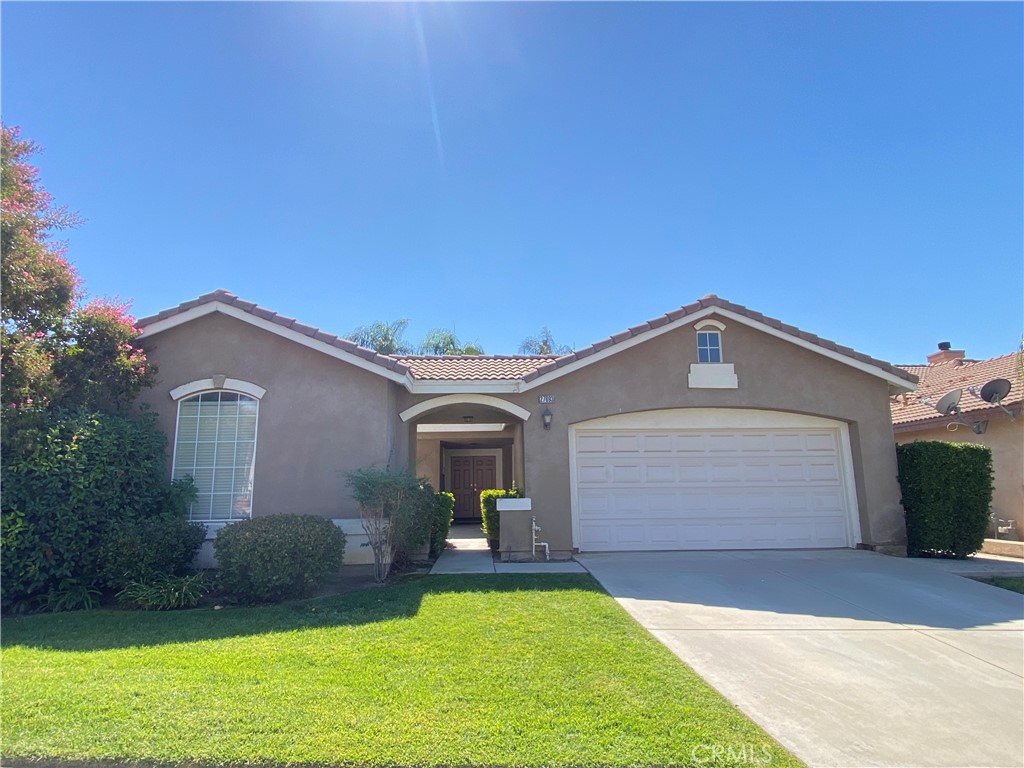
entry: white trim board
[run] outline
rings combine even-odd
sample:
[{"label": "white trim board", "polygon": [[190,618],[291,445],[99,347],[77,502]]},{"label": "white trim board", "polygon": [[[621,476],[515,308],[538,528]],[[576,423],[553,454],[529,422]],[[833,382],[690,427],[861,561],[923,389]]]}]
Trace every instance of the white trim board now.
[{"label": "white trim board", "polygon": [[402,411],[399,415],[403,422],[407,422],[425,413],[450,405],[456,405],[471,404],[487,406],[505,412],[525,421],[529,419],[531,414],[528,410],[506,400],[488,395],[467,393],[468,394],[450,394],[429,399],[416,404]]},{"label": "white trim board", "polygon": [[777,338],[882,379],[902,391],[911,391],[917,388],[916,384],[911,383],[872,364],[865,363],[845,355],[776,329],[766,324],[723,308],[712,306],[703,309],[656,328],[651,329],[631,338],[621,341],[593,354],[542,375],[522,385],[518,391],[524,392],[546,384],[556,379],[661,335],[692,324],[710,315],[720,315]]},{"label": "white trim board", "polygon": [[239,308],[218,301],[214,301],[148,324],[138,338],[146,338],[215,312],[221,313],[335,358],[404,385],[411,391],[412,387],[412,376],[392,371],[332,345],[273,322],[256,316]]},{"label": "white trim board", "polygon": [[401,374],[314,338],[219,301],[213,301],[151,323],[144,328],[139,338],[148,337],[214,312],[219,312],[361,368],[403,385],[411,393],[461,393],[468,394],[485,392],[504,393],[525,392],[661,335],[685,326],[693,326],[712,315],[730,319],[883,380],[898,391],[914,391],[916,385],[873,364],[864,362],[777,329],[739,313],[716,306],[707,307],[609,346],[604,349],[525,382],[521,379],[476,381],[472,380],[415,380],[410,373]]}]

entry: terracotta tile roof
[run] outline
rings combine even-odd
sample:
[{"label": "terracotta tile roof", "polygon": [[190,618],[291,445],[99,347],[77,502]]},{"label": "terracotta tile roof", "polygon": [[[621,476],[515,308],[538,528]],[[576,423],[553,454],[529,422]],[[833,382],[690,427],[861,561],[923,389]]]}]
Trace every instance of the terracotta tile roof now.
[{"label": "terracotta tile roof", "polygon": [[211,303],[218,302],[235,307],[254,316],[274,323],[364,359],[386,369],[404,375],[409,370],[395,358],[379,354],[373,350],[362,347],[352,342],[314,327],[300,323],[295,320],[241,299],[226,290],[218,289],[172,308],[163,310],[157,314],[137,320],[136,326],[143,328],[158,321],[165,320],[199,306]]},{"label": "terracotta tile roof", "polygon": [[482,355],[478,356],[401,356],[396,359],[410,370],[414,378],[421,380],[517,380],[555,358],[555,356],[503,355]]},{"label": "terracotta tile roof", "polygon": [[557,358],[541,366],[524,376],[524,381],[529,381],[569,364],[585,358],[611,346],[709,307],[716,307],[728,310],[769,326],[784,333],[853,359],[879,368],[910,383],[914,383],[918,380],[911,374],[889,363],[882,361],[784,323],[743,306],[726,301],[713,294],[709,294],[697,301],[633,327],[569,354]]},{"label": "terracotta tile roof", "polygon": [[272,322],[363,358],[388,370],[425,380],[520,380],[525,383],[617,344],[710,307],[726,309],[794,337],[855,360],[878,368],[910,383],[916,383],[916,377],[908,371],[802,330],[710,294],[697,301],[633,327],[569,354],[560,356],[491,355],[471,356],[385,356],[334,335],[243,300],[228,291],[221,289],[139,320],[137,326],[144,327],[208,303],[218,302],[235,307],[256,317]]},{"label": "terracotta tile roof", "polygon": [[940,415],[932,406],[919,401],[925,397],[935,403],[944,395],[953,389],[963,389],[963,394],[959,404],[962,414],[979,416],[986,411],[998,412],[993,406],[968,392],[968,387],[980,388],[992,379],[1001,378],[1011,381],[1011,390],[1002,403],[1005,407],[1020,406],[1024,397],[1024,384],[1019,373],[1016,352],[983,361],[965,360],[953,360],[927,365],[898,366],[903,369],[918,376],[920,380],[919,389],[914,393],[890,398],[893,426],[915,425],[930,426],[929,422],[948,423],[953,418]]}]

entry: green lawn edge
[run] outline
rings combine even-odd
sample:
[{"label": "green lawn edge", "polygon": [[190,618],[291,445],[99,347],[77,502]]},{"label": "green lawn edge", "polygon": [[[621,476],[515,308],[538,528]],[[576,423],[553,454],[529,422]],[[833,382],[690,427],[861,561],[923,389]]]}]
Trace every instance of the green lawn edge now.
[{"label": "green lawn edge", "polygon": [[145,613],[106,610],[5,619],[3,637],[3,764],[43,760],[115,765],[266,766],[587,766],[796,765],[800,763],[645,631],[588,575],[458,575],[415,578],[382,588],[274,606]]}]

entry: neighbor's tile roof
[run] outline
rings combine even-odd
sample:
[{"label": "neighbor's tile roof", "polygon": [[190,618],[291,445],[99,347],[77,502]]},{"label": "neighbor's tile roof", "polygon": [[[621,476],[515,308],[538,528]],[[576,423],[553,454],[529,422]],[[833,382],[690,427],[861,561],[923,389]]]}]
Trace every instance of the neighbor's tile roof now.
[{"label": "neighbor's tile roof", "polygon": [[252,302],[245,301],[225,290],[219,289],[158,313],[138,320],[136,325],[142,328],[158,321],[164,320],[202,305],[217,302],[233,306],[254,316],[274,323],[364,359],[387,369],[403,375],[408,373],[408,369],[393,357],[386,356],[314,327],[300,323],[296,319],[285,316],[259,306]]},{"label": "neighbor's tile roof", "polygon": [[458,357],[401,356],[397,357],[385,356],[334,335],[243,300],[226,290],[218,290],[137,321],[140,328],[210,302],[221,302],[356,355],[392,371],[425,380],[520,380],[527,382],[627,340],[710,307],[726,309],[773,328],[785,334],[877,368],[912,383],[917,381],[915,376],[905,370],[761,314],[710,294],[697,301],[633,327],[569,354],[560,356],[531,356],[489,355]]},{"label": "neighbor's tile roof", "polygon": [[555,356],[503,355],[481,355],[479,356],[398,356],[398,361],[410,370],[414,378],[424,380],[502,380],[519,379],[555,358]]},{"label": "neighbor's tile roof", "polygon": [[951,360],[929,365],[898,366],[920,378],[919,388],[915,393],[891,398],[891,412],[893,424],[897,426],[935,420],[946,422],[952,417],[941,416],[931,405],[920,402],[924,397],[934,403],[951,390],[962,389],[963,393],[959,405],[962,412],[967,414],[990,410],[993,406],[968,392],[968,387],[980,388],[992,379],[1001,378],[1009,380],[1012,386],[1010,392],[1003,401],[1003,406],[1018,405],[1024,400],[1024,385],[1019,372],[1016,352],[987,360]]}]

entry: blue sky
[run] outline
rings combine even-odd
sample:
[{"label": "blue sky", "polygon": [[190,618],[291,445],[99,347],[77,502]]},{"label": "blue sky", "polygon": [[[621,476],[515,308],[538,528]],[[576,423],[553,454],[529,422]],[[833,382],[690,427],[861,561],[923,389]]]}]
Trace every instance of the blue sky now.
[{"label": "blue sky", "polygon": [[513,353],[522,339],[547,324],[559,342],[583,346],[711,292],[894,363],[920,362],[943,339],[979,358],[1015,350],[1023,327],[1024,7],[1018,3],[974,4],[650,4],[2,3],[2,114],[45,148],[38,160],[47,189],[87,220],[67,236],[70,256],[91,294],[131,298],[142,316],[219,287],[338,334],[377,319],[411,318],[407,338],[416,342],[432,327],[448,327],[493,353]]}]

